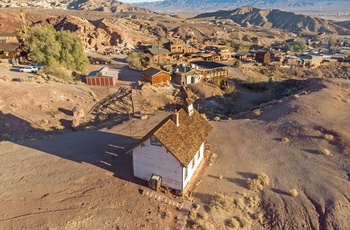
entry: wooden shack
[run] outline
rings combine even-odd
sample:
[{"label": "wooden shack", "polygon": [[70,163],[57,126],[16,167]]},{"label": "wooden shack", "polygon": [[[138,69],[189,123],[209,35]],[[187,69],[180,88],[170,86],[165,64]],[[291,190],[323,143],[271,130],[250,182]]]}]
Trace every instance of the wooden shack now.
[{"label": "wooden shack", "polygon": [[261,52],[257,52],[255,55],[255,60],[259,63],[261,63],[265,65],[265,64],[269,64],[271,60],[271,53],[269,52],[264,52],[260,51]]},{"label": "wooden shack", "polygon": [[146,82],[150,82],[152,85],[169,83],[171,79],[171,77],[170,73],[167,72],[153,67],[150,67],[143,72],[143,77]]}]

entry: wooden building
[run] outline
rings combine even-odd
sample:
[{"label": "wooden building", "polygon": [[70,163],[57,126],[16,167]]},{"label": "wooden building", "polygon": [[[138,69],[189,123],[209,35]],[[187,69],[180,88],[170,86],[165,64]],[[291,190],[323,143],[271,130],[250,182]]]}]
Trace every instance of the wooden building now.
[{"label": "wooden building", "polygon": [[260,51],[255,54],[255,58],[256,62],[261,63],[265,65],[270,63],[271,59],[271,53],[269,52],[264,52]]},{"label": "wooden building", "polygon": [[86,77],[86,81],[88,85],[97,86],[113,86],[117,84],[119,71],[115,70],[112,70],[107,67],[104,67],[97,71],[93,71]]},{"label": "wooden building", "polygon": [[169,50],[164,48],[165,47],[151,46],[153,47],[149,48],[145,51],[146,61],[148,64],[149,65],[158,65],[158,62],[160,65],[166,63],[170,63],[171,59],[170,53]]},{"label": "wooden building", "polygon": [[176,69],[172,75],[172,82],[174,82],[176,84],[184,86],[188,84],[195,83],[199,82],[201,80],[202,76],[199,71],[194,68],[190,66],[182,65],[180,65],[174,68]]},{"label": "wooden building", "polygon": [[167,72],[156,68],[150,67],[143,72],[143,77],[146,82],[150,82],[152,85],[169,83],[171,79],[171,77],[170,73]]},{"label": "wooden building", "polygon": [[203,61],[194,61],[196,62],[191,62],[192,65],[194,65],[194,67],[206,81],[212,82],[215,78],[227,78],[228,76],[228,66],[217,62]]},{"label": "wooden building", "polygon": [[16,59],[20,57],[21,55],[22,48],[21,47],[21,42],[20,44],[17,38],[15,33],[0,33],[0,59]]},{"label": "wooden building", "polygon": [[[149,185],[156,188],[160,185],[166,187],[183,192],[189,184],[198,167],[204,158],[204,146],[207,138],[212,129],[208,121],[201,116],[193,107],[192,102],[189,103],[186,109],[181,108],[178,112],[176,111],[167,117],[133,146],[127,151],[132,153],[133,169],[134,176],[150,182]],[[153,186],[152,181],[156,178],[158,186]]]}]

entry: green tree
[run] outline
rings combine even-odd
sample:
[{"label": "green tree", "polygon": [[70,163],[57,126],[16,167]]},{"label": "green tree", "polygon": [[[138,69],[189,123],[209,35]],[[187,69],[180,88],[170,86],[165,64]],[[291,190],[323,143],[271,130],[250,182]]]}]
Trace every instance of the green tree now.
[{"label": "green tree", "polygon": [[241,66],[241,60],[236,60],[234,64],[234,65],[236,68],[240,68]]},{"label": "green tree", "polygon": [[70,70],[83,71],[87,69],[88,64],[88,60],[84,53],[83,45],[80,39],[75,35],[68,31],[56,31],[53,26],[49,25],[50,26],[39,27],[35,27],[30,30],[26,37],[26,44],[32,56],[32,59],[37,62],[49,66],[53,66],[60,65]]},{"label": "green tree", "polygon": [[145,57],[144,53],[140,52],[131,52],[126,59],[126,60],[131,66],[137,68],[135,69],[141,70],[143,69],[145,62]]},{"label": "green tree", "polygon": [[328,41],[329,46],[331,47],[336,45],[337,43],[337,39],[334,37],[330,37]]},{"label": "green tree", "polygon": [[297,38],[294,42],[293,44],[288,47],[290,51],[297,52],[304,52],[307,48],[307,46],[305,40],[301,38]]}]

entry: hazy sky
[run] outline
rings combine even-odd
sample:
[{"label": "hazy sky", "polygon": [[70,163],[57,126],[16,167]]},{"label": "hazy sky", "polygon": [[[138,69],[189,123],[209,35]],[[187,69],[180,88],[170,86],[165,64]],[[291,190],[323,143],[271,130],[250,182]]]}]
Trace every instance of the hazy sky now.
[{"label": "hazy sky", "polygon": [[118,0],[121,2],[128,3],[143,2],[147,2],[158,1],[162,1],[160,0]]}]

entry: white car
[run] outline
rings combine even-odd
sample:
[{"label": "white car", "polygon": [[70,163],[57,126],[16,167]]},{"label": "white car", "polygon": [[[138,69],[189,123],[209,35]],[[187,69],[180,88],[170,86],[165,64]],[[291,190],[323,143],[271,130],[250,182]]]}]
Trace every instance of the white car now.
[{"label": "white car", "polygon": [[35,67],[39,70],[44,68],[44,66],[42,66],[36,63],[31,63],[27,66],[30,66]]},{"label": "white car", "polygon": [[30,66],[26,66],[28,67],[24,67],[18,70],[21,72],[28,72],[35,73],[39,70],[38,69],[37,67]]}]

